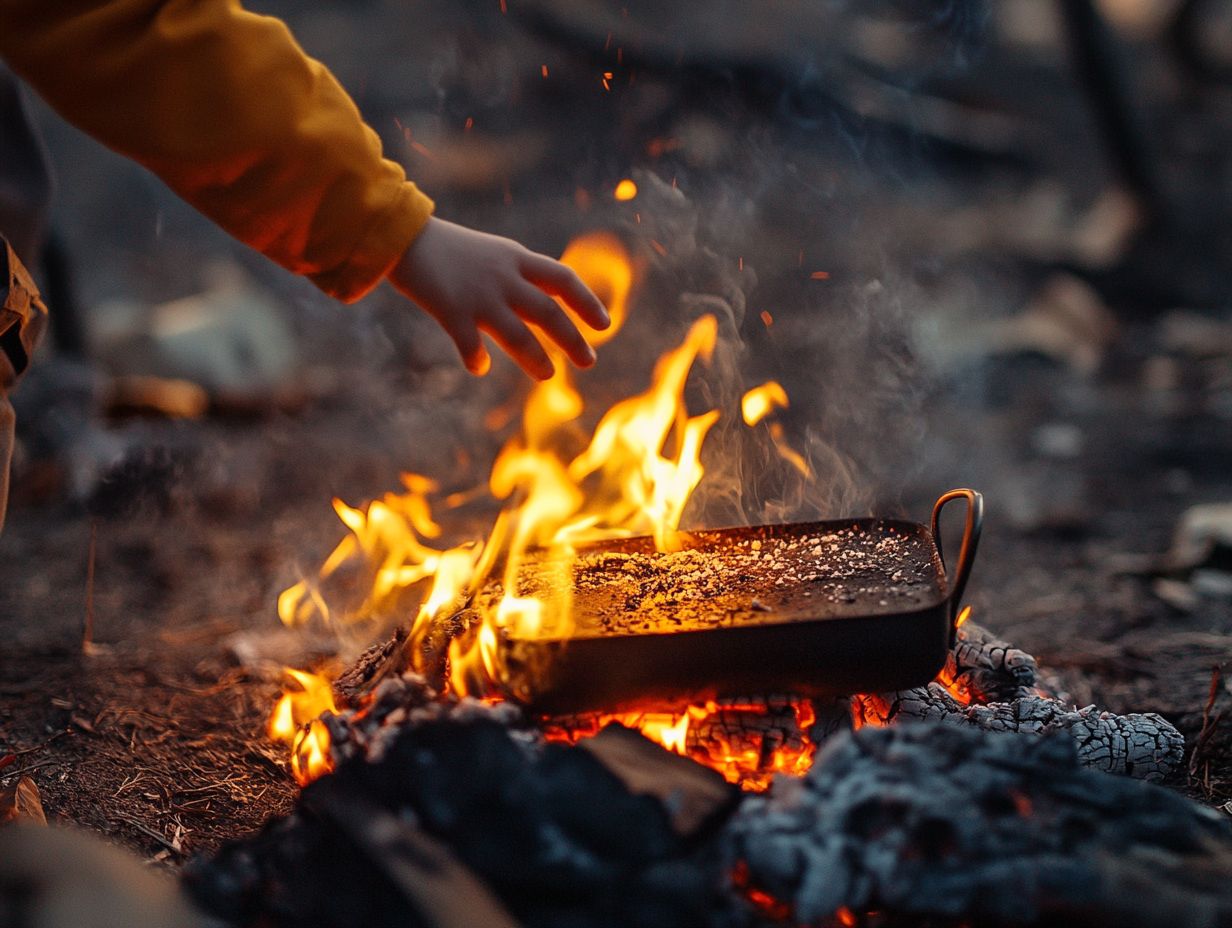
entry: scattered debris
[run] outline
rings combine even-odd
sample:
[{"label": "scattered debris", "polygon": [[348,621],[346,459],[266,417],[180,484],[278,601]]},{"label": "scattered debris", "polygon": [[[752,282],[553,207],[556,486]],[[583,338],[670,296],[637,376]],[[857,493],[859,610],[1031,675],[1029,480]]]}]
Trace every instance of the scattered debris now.
[{"label": "scattered debris", "polygon": [[1200,567],[1226,567],[1232,570],[1232,503],[1219,503],[1194,506],[1184,512],[1177,525],[1172,546],[1162,566],[1171,571],[1181,572],[1194,570]]},{"label": "scattered debris", "polygon": [[98,349],[103,362],[120,380],[118,400],[123,400],[125,384],[138,399],[191,412],[199,403],[201,397],[171,383],[185,381],[207,394],[215,402],[234,408],[268,408],[293,399],[298,393],[297,379],[300,365],[296,339],[285,319],[283,308],[249,282],[241,267],[219,261],[209,269],[210,284],[204,292],[143,310],[136,308],[99,314],[105,318],[130,320],[126,327],[115,323],[113,329],[98,334]]},{"label": "scattered debris", "polygon": [[1209,691],[1202,713],[1202,725],[1190,756],[1188,771],[1191,778],[1199,779],[1209,783],[1209,759],[1208,754],[1211,742],[1224,715],[1224,711],[1214,712],[1222,680],[1222,668],[1217,664],[1212,670]]},{"label": "scattered debris", "polygon": [[1082,375],[1094,375],[1119,330],[1118,322],[1093,287],[1072,274],[1057,274],[1044,283],[1032,301],[1020,314],[993,325],[986,336],[993,353],[1035,352],[1056,360]]},{"label": "scattered debris", "polygon": [[15,822],[23,822],[46,826],[47,821],[42,805],[38,789],[33,779],[27,776],[21,776],[13,786],[0,790],[0,825]]}]

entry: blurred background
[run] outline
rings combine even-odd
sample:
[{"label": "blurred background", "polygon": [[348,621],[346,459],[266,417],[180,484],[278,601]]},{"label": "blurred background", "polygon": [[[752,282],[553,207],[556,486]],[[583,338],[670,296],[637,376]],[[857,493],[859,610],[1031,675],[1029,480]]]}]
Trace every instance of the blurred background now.
[{"label": "blurred background", "polygon": [[[1012,3],[801,0],[654,3],[649,0],[355,0],[312,4],[256,0],[246,6],[284,18],[306,49],[333,69],[394,157],[437,202],[437,214],[558,255],[573,236],[599,228],[621,233],[645,270],[629,329],[581,381],[593,412],[644,387],[652,362],[702,309],[724,316],[723,389],[778,379],[793,399],[781,422],[819,474],[814,491],[788,500],[744,471],[745,517],[817,517],[872,512],[923,519],[939,491],[966,484],[986,493],[990,519],[969,595],[981,620],[1058,672],[1077,703],[1164,713],[1191,733],[1200,727],[1213,667],[1228,661],[1232,613],[1232,117],[1232,4],[1218,0],[1016,0]],[[341,534],[330,497],[356,504],[397,486],[400,470],[434,474],[460,490],[483,482],[495,450],[510,432],[526,381],[506,362],[481,381],[468,377],[436,326],[387,289],[345,308],[231,241],[140,169],[94,143],[38,105],[57,180],[54,253],[41,277],[62,323],[16,396],[21,431],[12,509],[0,546],[0,623],[12,661],[76,650],[88,599],[96,640],[122,647],[155,633],[195,647],[193,668],[227,635],[273,624],[276,593],[318,563]],[[731,519],[702,498],[689,515],[694,524]],[[636,197],[616,199],[620,180],[636,182]],[[710,461],[735,452],[719,436]]]}]

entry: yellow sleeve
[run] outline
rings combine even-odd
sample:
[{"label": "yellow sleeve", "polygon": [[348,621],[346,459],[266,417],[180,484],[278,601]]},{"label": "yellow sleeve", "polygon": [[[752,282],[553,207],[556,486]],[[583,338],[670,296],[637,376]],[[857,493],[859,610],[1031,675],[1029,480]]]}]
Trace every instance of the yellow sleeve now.
[{"label": "yellow sleeve", "polygon": [[0,0],[0,56],[64,117],[106,145],[148,167],[182,197],[237,238],[341,300],[354,301],[377,285],[429,219],[433,203],[408,181],[400,166],[382,157],[380,141],[328,69],[305,54],[280,20],[243,11],[238,0]]}]

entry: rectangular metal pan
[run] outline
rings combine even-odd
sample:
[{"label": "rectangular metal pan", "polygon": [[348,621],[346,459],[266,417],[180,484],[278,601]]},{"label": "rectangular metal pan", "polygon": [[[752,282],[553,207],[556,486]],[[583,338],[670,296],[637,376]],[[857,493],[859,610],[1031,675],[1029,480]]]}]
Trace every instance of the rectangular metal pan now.
[{"label": "rectangular metal pan", "polygon": [[[975,555],[982,524],[983,498],[971,489],[943,493],[934,507],[931,526],[899,520],[866,519],[760,526],[682,533],[680,551],[658,554],[647,537],[610,542],[581,551],[574,575],[574,632],[566,639],[503,640],[502,655],[508,697],[548,715],[680,705],[729,696],[784,694],[819,697],[891,690],[926,684],[943,667],[954,633],[959,604]],[[965,527],[955,569],[947,573],[937,525],[943,507],[957,498],[967,501]]]}]

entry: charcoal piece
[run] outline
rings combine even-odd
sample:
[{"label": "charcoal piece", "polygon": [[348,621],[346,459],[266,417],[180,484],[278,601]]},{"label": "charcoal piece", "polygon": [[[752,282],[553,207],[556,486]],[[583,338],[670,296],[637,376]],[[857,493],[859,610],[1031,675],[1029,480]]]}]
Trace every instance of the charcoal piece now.
[{"label": "charcoal piece", "polygon": [[943,686],[933,683],[928,686],[886,694],[858,696],[853,698],[853,709],[863,722],[880,726],[903,721],[936,721],[969,726],[995,732],[1010,732],[1035,735],[1068,732],[1075,744],[1080,762],[1087,767],[1151,781],[1162,781],[1179,768],[1184,754],[1184,738],[1172,724],[1155,713],[1114,714],[1089,706],[1079,709],[1045,697],[1029,695],[1007,702],[968,706],[957,701]]},{"label": "charcoal piece", "polygon": [[664,809],[669,812],[672,830],[685,841],[703,837],[732,811],[740,796],[740,791],[714,771],[682,756],[665,750],[639,733],[618,724],[609,724],[598,735],[581,741],[580,746],[598,759],[635,794],[653,796],[660,800]]},{"label": "charcoal piece", "polygon": [[399,627],[390,638],[372,645],[359,655],[356,661],[333,681],[334,696],[341,705],[353,706],[385,679],[403,673],[408,667],[406,648],[407,632]]},{"label": "charcoal piece", "polygon": [[[725,867],[741,875],[744,887],[763,893],[789,908],[797,924],[824,923],[843,907],[857,913],[878,910],[886,918],[951,919],[987,925],[1121,925],[1136,928],[1232,924],[1232,825],[1214,812],[1162,787],[1081,767],[1072,739],[1058,736],[1023,738],[948,725],[904,723],[887,729],[867,728],[831,739],[805,778],[778,780],[771,794],[748,798],[732,819],[725,837]],[[748,924],[759,918],[748,905]]]},{"label": "charcoal piece", "polygon": [[[380,751],[356,754],[302,792],[293,816],[193,867],[189,879],[196,899],[210,912],[236,925],[315,926],[425,924],[425,918],[441,918],[406,882],[420,865],[414,850],[423,835],[428,835],[489,889],[518,922],[531,928],[711,925],[722,897],[716,845],[690,849],[676,834],[665,806],[653,796],[634,794],[588,750],[560,745],[534,747],[518,741],[498,720],[475,711],[466,722],[447,716],[387,728]],[[379,847],[391,847],[399,862],[373,864],[370,858]]]},{"label": "charcoal piece", "polygon": [[1034,657],[998,638],[982,626],[969,621],[960,626],[943,675],[952,681],[952,685],[971,701],[984,703],[1009,700],[1023,695],[1037,684],[1038,668]]},{"label": "charcoal piece", "polygon": [[331,822],[350,839],[353,847],[396,888],[411,909],[434,928],[473,928],[476,924],[489,928],[516,928],[516,924],[483,884],[440,843],[423,832],[407,825],[405,821],[344,796],[324,792],[317,794],[311,808],[318,816]]},{"label": "charcoal piece", "polygon": [[353,757],[361,756],[373,760],[378,759],[403,726],[445,720],[462,723],[485,720],[499,723],[518,739],[528,744],[537,744],[541,739],[518,708],[508,703],[490,704],[466,697],[442,696],[419,673],[407,672],[385,678],[353,708],[336,713],[326,713],[322,718],[330,734],[331,755],[335,766]]},{"label": "charcoal piece", "polygon": [[184,884],[194,902],[205,912],[229,925],[280,928],[345,928],[354,924],[371,928],[432,928],[384,873],[359,852],[337,826],[300,808],[287,818],[270,824],[253,840],[225,846],[215,857],[191,861],[184,873]]}]

